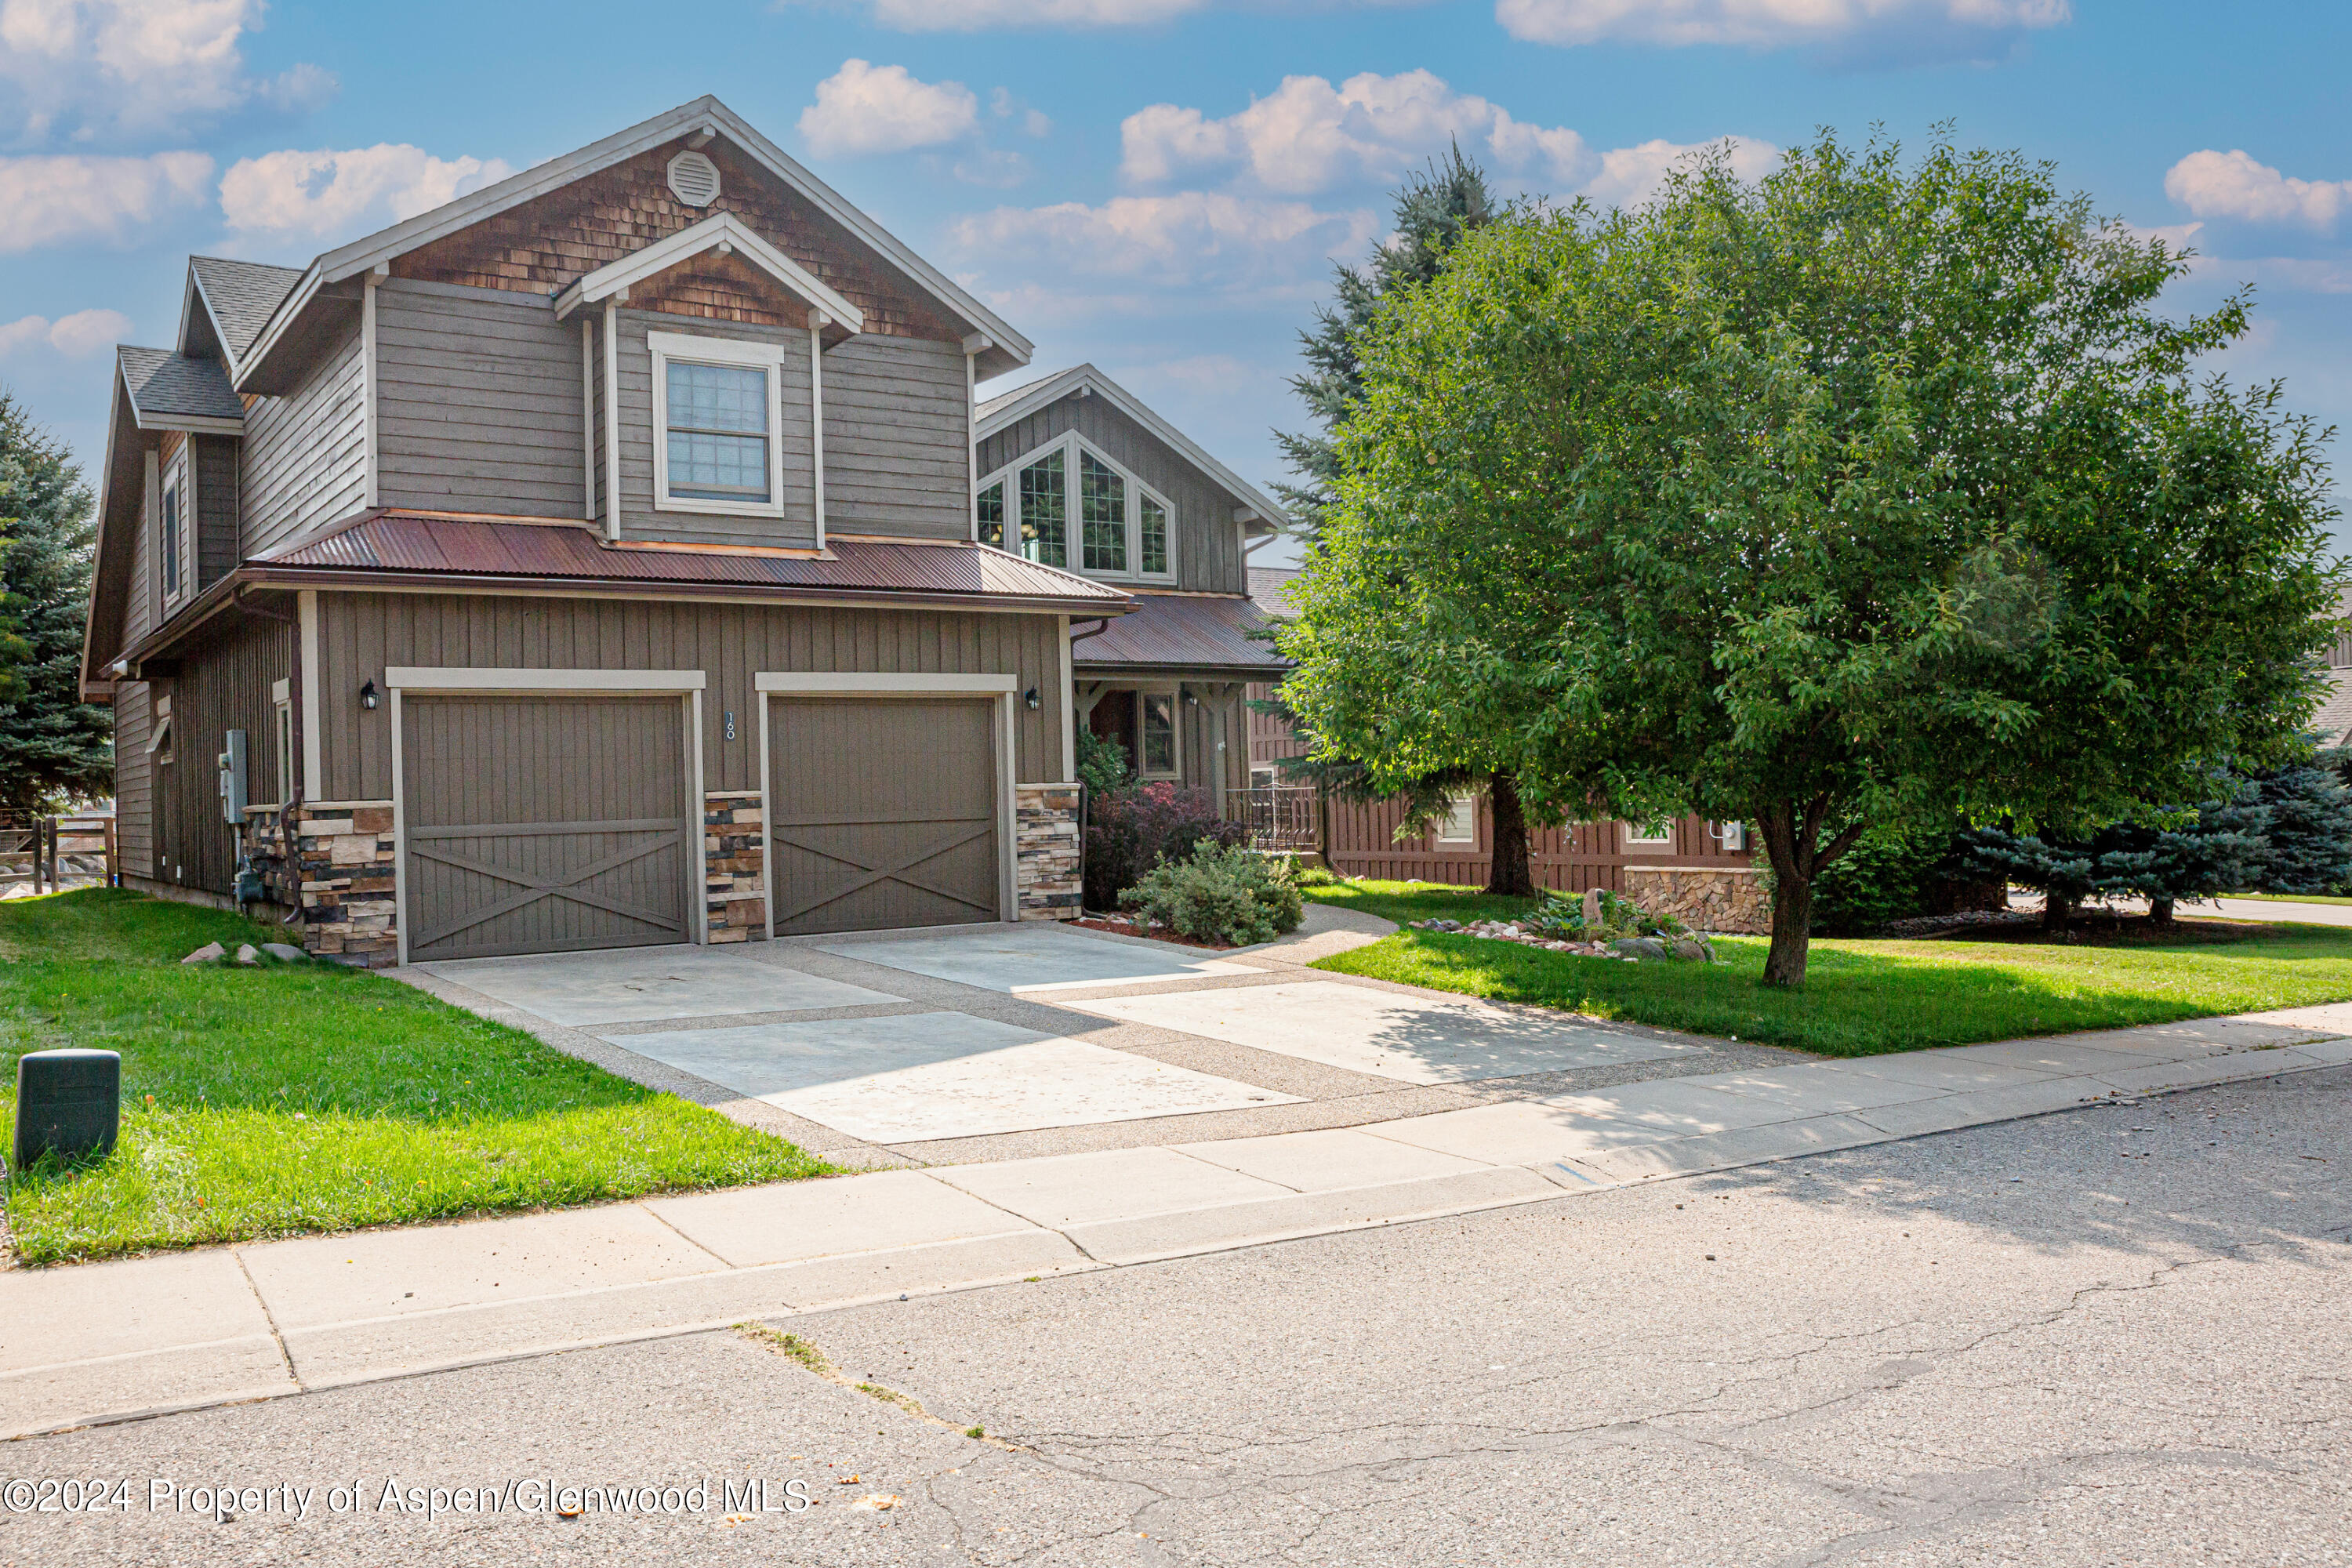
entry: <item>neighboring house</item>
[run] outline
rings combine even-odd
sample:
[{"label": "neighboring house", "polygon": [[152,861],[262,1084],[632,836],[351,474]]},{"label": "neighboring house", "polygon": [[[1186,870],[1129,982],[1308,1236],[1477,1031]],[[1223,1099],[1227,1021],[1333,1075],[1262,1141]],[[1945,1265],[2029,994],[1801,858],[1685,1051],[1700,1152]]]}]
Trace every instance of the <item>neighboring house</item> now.
[{"label": "neighboring house", "polygon": [[1226,793],[1249,784],[1248,714],[1243,693],[1287,668],[1270,646],[1251,637],[1264,621],[1249,594],[1248,541],[1271,538],[1282,515],[1276,504],[1091,365],[1081,365],[992,398],[978,408],[978,538],[1044,565],[1065,569],[1123,589],[1132,599],[1131,613],[1076,629],[1069,642],[1076,719],[1095,734],[1119,742],[1139,778]]},{"label": "neighboring house", "polygon": [[[1283,715],[1261,711],[1254,705],[1272,700],[1276,695],[1279,680],[1254,683],[1244,693],[1248,703],[1249,765],[1252,787],[1262,791],[1289,784],[1277,765],[1283,759],[1305,755],[1307,746]],[[1286,594],[1290,584],[1299,574],[1297,568],[1250,567],[1248,574],[1249,595],[1266,616],[1286,617],[1294,613]]]},{"label": "neighboring house", "polygon": [[[2339,631],[2328,647],[2328,692],[2309,725],[2321,736],[2323,745],[2344,746],[2352,737],[2352,631]],[[2352,593],[2347,593],[2338,604],[2338,619],[2352,619]]]},{"label": "neighboring house", "polygon": [[128,886],[214,902],[233,896],[246,858],[317,952],[363,963],[1075,914],[1077,902],[1075,746],[1078,721],[1120,733],[1150,775],[1218,787],[1242,782],[1240,688],[1279,668],[1250,627],[1243,548],[1277,521],[1273,505],[1096,372],[1083,367],[975,407],[973,384],[1028,363],[1029,340],[708,97],[322,256],[301,270],[194,258],[174,344],[120,350],[83,676],[86,692],[116,707],[122,866]]},{"label": "neighboring house", "polygon": [[[1571,824],[1529,831],[1530,871],[1537,886],[1571,891],[1599,888],[1623,894],[1654,911],[1671,911],[1701,930],[1769,931],[1769,911],[1745,825],[1709,823],[1692,817],[1650,826],[1614,822]],[[1484,885],[1491,871],[1492,821],[1483,795],[1465,795],[1428,830],[1397,839],[1405,814],[1402,803],[1391,799],[1361,805],[1330,798],[1323,802],[1323,851],[1332,869],[1345,876],[1471,886]],[[1254,778],[1264,787],[1281,784],[1278,758],[1303,754],[1305,745],[1278,716],[1255,718],[1250,752]],[[1270,617],[1291,614],[1286,595],[1296,571],[1255,568],[1250,574],[1251,593]],[[1272,685],[1253,689],[1255,698],[1273,695]]]}]

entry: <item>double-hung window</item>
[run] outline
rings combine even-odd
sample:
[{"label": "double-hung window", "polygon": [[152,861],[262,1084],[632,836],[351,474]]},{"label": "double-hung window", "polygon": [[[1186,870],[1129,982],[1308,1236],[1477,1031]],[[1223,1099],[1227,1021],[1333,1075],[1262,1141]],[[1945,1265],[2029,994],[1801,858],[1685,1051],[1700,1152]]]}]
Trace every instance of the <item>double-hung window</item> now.
[{"label": "double-hung window", "polygon": [[184,451],[164,468],[158,513],[158,565],[163,602],[167,609],[179,602],[186,586],[187,466]]},{"label": "double-hung window", "polygon": [[1099,576],[1146,579],[1173,576],[1172,506],[1137,478],[1074,435],[1066,435],[988,477],[976,493],[975,510],[980,542],[1046,564]]},{"label": "double-hung window", "polygon": [[782,514],[782,373],[786,348],[780,344],[663,332],[648,333],[654,370],[656,500],[659,510],[776,516]]},{"label": "double-hung window", "polygon": [[1173,691],[1147,691],[1139,694],[1139,735],[1140,752],[1139,775],[1144,778],[1173,778],[1180,773],[1177,735],[1177,699]]}]

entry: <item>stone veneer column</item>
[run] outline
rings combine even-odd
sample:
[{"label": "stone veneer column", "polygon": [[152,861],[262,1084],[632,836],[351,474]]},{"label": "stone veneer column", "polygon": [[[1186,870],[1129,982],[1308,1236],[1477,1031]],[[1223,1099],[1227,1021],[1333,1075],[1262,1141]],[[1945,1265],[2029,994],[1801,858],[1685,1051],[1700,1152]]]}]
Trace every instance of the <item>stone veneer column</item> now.
[{"label": "stone veneer column", "polygon": [[1066,920],[1077,918],[1082,911],[1081,845],[1078,822],[1081,785],[1072,783],[1016,784],[1016,872],[1018,915],[1021,920]]},{"label": "stone veneer column", "polygon": [[712,943],[765,940],[765,892],[763,876],[766,839],[762,805],[759,792],[712,792],[706,795],[704,816],[706,940]]},{"label": "stone veneer column", "polygon": [[1629,866],[1624,869],[1625,895],[1648,913],[1673,915],[1695,931],[1760,935],[1770,931],[1770,910],[1758,870],[1743,868],[1674,868]]},{"label": "stone veneer column", "polygon": [[277,811],[255,811],[246,823],[246,849],[260,863],[277,862],[265,878],[278,901],[302,910],[301,945],[311,954],[364,968],[392,967],[398,963],[394,840],[391,802],[344,802],[300,808],[294,821],[295,850],[290,865],[282,858]]}]

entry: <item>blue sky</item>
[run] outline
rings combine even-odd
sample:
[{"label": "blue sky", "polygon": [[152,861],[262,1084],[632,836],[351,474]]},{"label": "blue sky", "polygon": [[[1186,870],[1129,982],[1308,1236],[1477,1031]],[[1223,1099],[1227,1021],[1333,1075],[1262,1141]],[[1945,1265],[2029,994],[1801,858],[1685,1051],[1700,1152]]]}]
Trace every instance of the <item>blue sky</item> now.
[{"label": "blue sky", "polygon": [[2065,0],[1454,0],[1440,4],[1186,0],[713,0],[698,7],[408,3],[392,8],[230,0],[0,0],[0,379],[93,462],[101,446],[113,342],[170,342],[190,250],[300,263],[323,249],[707,91],[714,92],[1034,337],[1041,373],[1090,358],[1253,479],[1281,476],[1269,429],[1301,418],[1284,384],[1334,258],[1356,259],[1381,231],[1396,177],[1457,136],[1508,191],[1635,201],[1677,149],[1734,136],[1754,166],[1825,124],[1857,138],[1875,123],[1911,142],[1948,120],[1963,142],[2024,148],[2125,221],[2185,239],[2207,258],[2174,297],[2184,310],[2253,282],[2257,331],[2224,363],[2239,378],[2285,378],[2290,405],[2332,424],[2352,419],[2352,6]]}]

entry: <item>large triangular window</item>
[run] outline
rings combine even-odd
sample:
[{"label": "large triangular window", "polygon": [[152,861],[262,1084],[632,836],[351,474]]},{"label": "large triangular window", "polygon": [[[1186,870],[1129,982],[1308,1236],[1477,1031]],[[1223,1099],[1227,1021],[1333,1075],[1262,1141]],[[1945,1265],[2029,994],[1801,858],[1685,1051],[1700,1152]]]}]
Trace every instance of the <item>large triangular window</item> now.
[{"label": "large triangular window", "polygon": [[1165,578],[1173,576],[1173,508],[1136,477],[1074,435],[1065,435],[1049,447],[1029,454],[988,477],[976,493],[975,509],[979,542],[1039,563],[1091,575],[1119,578]]}]

